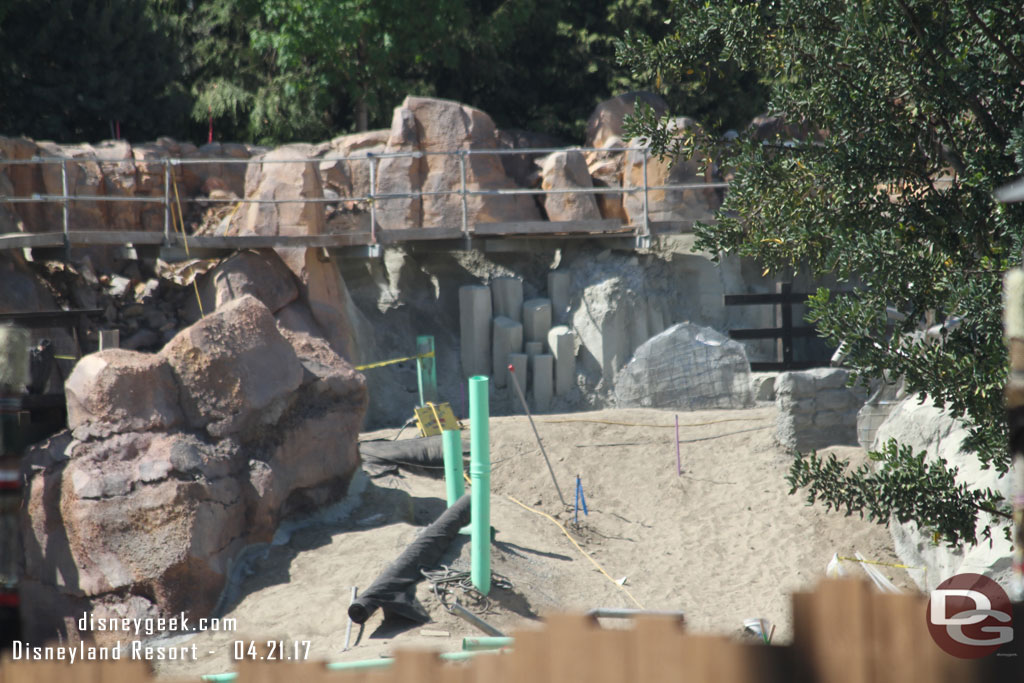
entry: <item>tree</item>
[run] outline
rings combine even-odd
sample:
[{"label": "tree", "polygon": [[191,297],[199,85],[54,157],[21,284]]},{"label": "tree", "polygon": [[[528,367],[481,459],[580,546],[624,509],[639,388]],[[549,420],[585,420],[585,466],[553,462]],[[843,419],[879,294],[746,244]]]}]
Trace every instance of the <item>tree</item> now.
[{"label": "tree", "polygon": [[185,115],[186,99],[178,80],[177,51],[148,10],[146,0],[107,0],[100,2],[69,0],[41,3],[28,0],[11,0],[0,15],[0,93],[0,129],[9,134],[20,134],[63,141],[97,140],[113,137],[119,122],[122,134],[139,140],[178,128]]},{"label": "tree", "polygon": [[[759,140],[750,131],[728,146],[711,140],[673,139],[649,113],[634,122],[635,131],[650,134],[659,153],[689,154],[695,146],[712,147],[715,162],[736,172],[716,225],[698,225],[698,248],[734,253],[755,259],[774,272],[801,265],[861,283],[851,296],[833,297],[821,290],[812,298],[810,318],[831,343],[845,347],[846,360],[861,380],[902,377],[908,389],[962,417],[971,430],[968,446],[985,465],[1005,474],[1009,465],[1002,393],[1008,369],[1001,331],[1001,273],[1020,263],[1024,236],[1024,207],[995,203],[992,192],[1024,171],[1024,17],[1013,2],[961,0],[884,0],[854,4],[840,0],[779,0],[763,2],[681,0],[675,3],[674,32],[657,43],[628,35],[619,47],[622,60],[637,72],[653,71],[676,78],[731,59],[742,69],[757,70],[770,91],[770,108],[792,123],[818,129],[822,134],[797,140],[786,134]],[[1007,505],[996,493],[957,486],[946,462],[929,462],[895,443],[871,454],[877,466],[849,472],[842,463],[813,454],[797,456],[789,476],[794,490],[805,488],[809,499],[888,523],[891,517],[917,522],[950,545],[977,542],[975,522],[984,520],[983,537],[1006,523]],[[939,343],[929,343],[918,331],[925,323],[944,323]]]}]

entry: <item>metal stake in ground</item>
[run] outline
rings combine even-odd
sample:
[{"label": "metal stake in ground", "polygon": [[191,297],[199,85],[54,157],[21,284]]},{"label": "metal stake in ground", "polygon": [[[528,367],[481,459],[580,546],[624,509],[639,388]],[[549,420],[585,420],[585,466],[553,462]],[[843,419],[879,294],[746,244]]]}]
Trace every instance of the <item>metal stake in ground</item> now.
[{"label": "metal stake in ground", "polygon": [[561,502],[563,506],[568,506],[559,487],[551,465],[529,410],[525,396],[514,373],[515,369],[511,363],[508,367],[512,381],[517,393],[521,400],[524,409],[534,433],[555,487]]}]

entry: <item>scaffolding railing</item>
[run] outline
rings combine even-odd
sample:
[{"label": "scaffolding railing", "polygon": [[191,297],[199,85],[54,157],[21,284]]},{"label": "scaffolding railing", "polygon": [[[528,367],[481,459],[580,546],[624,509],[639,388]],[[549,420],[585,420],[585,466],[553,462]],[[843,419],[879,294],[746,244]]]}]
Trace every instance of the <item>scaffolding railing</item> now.
[{"label": "scaffolding railing", "polygon": [[[566,195],[642,195],[641,221],[633,226],[633,235],[638,241],[649,240],[651,233],[649,193],[659,191],[726,189],[729,183],[704,181],[650,186],[648,179],[649,148],[637,146],[603,148],[587,147],[557,148],[466,149],[447,151],[423,151],[372,153],[345,156],[327,153],[321,156],[274,159],[260,158],[193,158],[171,157],[141,161],[78,157],[34,157],[26,159],[0,159],[0,173],[7,166],[60,164],[61,194],[0,195],[0,204],[55,203],[61,205],[61,223],[66,247],[70,244],[69,236],[72,226],[70,206],[77,202],[131,203],[162,204],[164,211],[164,246],[172,245],[174,229],[174,205],[198,203],[207,204],[337,204],[341,202],[366,202],[370,211],[369,244],[378,245],[378,207],[382,202],[444,196],[459,196],[461,205],[461,234],[468,240],[472,235],[468,198],[476,196]],[[368,164],[369,192],[363,196],[274,198],[243,197],[180,197],[177,190],[174,170],[193,165],[318,164],[339,162]],[[470,156],[543,155],[565,151],[611,153],[642,152],[642,180],[639,185],[618,187],[534,188],[489,188],[469,189],[467,181],[467,161]],[[133,163],[162,166],[163,184],[162,193],[148,196],[75,195],[69,191],[69,165],[94,164],[101,166]],[[418,190],[411,192],[377,192],[381,161],[403,158],[421,159],[430,156],[456,157],[459,165],[458,188],[449,190]],[[426,229],[451,226],[417,226]]]}]

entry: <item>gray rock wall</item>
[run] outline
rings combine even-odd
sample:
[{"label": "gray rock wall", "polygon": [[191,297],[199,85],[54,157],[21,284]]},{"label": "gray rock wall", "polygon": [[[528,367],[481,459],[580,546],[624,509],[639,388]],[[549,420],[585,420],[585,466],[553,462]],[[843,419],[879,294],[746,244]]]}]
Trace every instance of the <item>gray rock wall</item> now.
[{"label": "gray rock wall", "polygon": [[836,368],[817,368],[804,371],[793,371],[780,373],[774,382],[777,411],[776,435],[779,442],[785,449],[803,451],[841,444],[857,445],[857,414],[866,397],[864,390],[845,386],[849,376],[848,370]]},{"label": "gray rock wall", "polygon": [[[874,449],[878,449],[889,439],[912,446],[916,452],[926,451],[928,462],[941,457],[947,461],[948,466],[958,468],[957,481],[973,488],[990,488],[1010,499],[1012,476],[999,477],[994,469],[983,470],[975,454],[961,450],[968,429],[958,420],[927,402],[921,404],[919,396],[911,396],[898,403],[875,433]],[[973,547],[964,546],[952,548],[934,543],[929,532],[921,529],[913,522],[903,524],[894,519],[889,523],[897,554],[906,565],[926,568],[926,572],[909,572],[923,590],[931,590],[944,580],[955,574],[968,572],[988,575],[1010,591],[1012,544],[1006,539],[998,526],[993,527],[992,542],[984,541]],[[978,524],[978,532],[988,520],[982,517]],[[1024,596],[1011,595],[1012,599],[1021,600]]]}]

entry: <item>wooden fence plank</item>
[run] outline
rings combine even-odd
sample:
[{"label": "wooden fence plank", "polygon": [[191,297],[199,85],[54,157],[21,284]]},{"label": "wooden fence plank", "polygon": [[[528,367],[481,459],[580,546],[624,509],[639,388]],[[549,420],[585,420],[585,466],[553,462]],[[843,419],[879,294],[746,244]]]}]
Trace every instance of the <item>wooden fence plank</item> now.
[{"label": "wooden fence plank", "polygon": [[636,619],[634,628],[631,632],[634,642],[633,670],[629,678],[647,683],[665,683],[681,680],[682,672],[685,663],[680,645],[683,633],[680,622],[674,618],[663,616],[646,615]]},{"label": "wooden fence plank", "polygon": [[799,669],[809,680],[831,683],[872,683],[873,667],[870,660],[875,655],[869,631],[872,625],[870,586],[865,582],[854,580],[822,580],[815,593],[793,593],[794,643]]},{"label": "wooden fence plank", "polygon": [[547,636],[543,631],[518,631],[513,633],[514,645],[512,652],[507,655],[507,661],[504,662],[505,680],[509,682],[528,681],[532,683],[547,683],[548,679],[546,675],[548,650],[546,640]]},{"label": "wooden fence plank", "polygon": [[873,622],[871,632],[874,643],[875,682],[880,683],[898,683],[911,680],[930,681],[937,683],[967,683],[984,680],[975,662],[956,658],[943,652],[933,640],[926,625],[926,609],[927,601],[924,596],[875,594],[872,598],[872,612]]},{"label": "wooden fence plank", "polygon": [[[593,639],[598,629],[593,619],[577,614],[558,614],[547,617],[545,632],[549,649],[547,678],[552,681],[594,681],[602,679],[602,673],[589,654],[594,651]],[[579,655],[587,652],[587,656]]]},{"label": "wooden fence plank", "polygon": [[391,667],[395,680],[404,683],[439,683],[441,663],[436,653],[431,651],[409,649],[407,650],[399,650],[396,654],[395,664]]},{"label": "wooden fence plank", "polygon": [[466,683],[498,683],[515,683],[505,675],[508,669],[507,661],[508,655],[488,655],[474,657],[467,668]]}]

